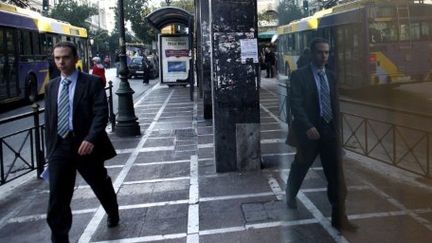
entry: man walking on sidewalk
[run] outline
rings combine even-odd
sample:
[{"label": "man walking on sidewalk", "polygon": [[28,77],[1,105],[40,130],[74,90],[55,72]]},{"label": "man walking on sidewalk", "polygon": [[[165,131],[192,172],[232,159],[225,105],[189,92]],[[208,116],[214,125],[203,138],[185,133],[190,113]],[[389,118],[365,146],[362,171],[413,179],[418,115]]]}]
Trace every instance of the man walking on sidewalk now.
[{"label": "man walking on sidewalk", "polygon": [[324,39],[318,38],[313,40],[310,47],[311,53],[311,63],[293,72],[291,82],[291,91],[290,100],[291,110],[294,117],[292,124],[292,128],[297,139],[297,151],[294,162],[292,163],[287,185],[287,202],[289,208],[296,208],[296,196],[307,172],[319,153],[321,159],[321,163],[328,182],[327,193],[332,209],[332,226],[339,230],[355,231],[357,227],[348,221],[345,209],[345,202],[347,190],[343,173],[341,153],[341,146],[339,140],[339,105],[336,84],[336,77],[330,70],[326,70],[325,66],[328,60],[329,54],[329,42]]},{"label": "man walking on sidewalk", "polygon": [[78,71],[74,68],[78,60],[77,47],[71,42],[59,42],[54,47],[53,55],[56,66],[61,71],[61,76],[50,81],[45,90],[45,118],[46,140],[50,193],[47,220],[52,232],[51,238],[53,242],[69,243],[68,234],[72,224],[72,214],[70,206],[75,185],[76,171],[78,171],[90,186],[103,206],[108,215],[108,228],[118,225],[119,219],[117,199],[111,180],[104,165],[104,161],[115,156],[116,152],[107,135],[105,129],[108,119],[108,107],[105,92],[98,77],[92,76]]}]

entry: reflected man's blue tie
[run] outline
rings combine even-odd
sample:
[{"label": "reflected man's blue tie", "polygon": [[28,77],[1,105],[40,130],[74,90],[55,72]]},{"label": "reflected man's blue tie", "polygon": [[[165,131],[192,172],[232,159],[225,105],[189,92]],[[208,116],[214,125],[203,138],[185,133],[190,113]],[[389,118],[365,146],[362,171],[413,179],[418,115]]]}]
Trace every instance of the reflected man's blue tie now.
[{"label": "reflected man's blue tie", "polygon": [[58,105],[57,129],[58,133],[61,137],[65,137],[68,134],[69,130],[69,116],[70,112],[69,103],[69,85],[71,81],[67,79],[64,79],[61,81],[63,86],[61,91],[59,100]]},{"label": "reflected man's blue tie", "polygon": [[328,123],[332,120],[333,117],[332,112],[330,96],[330,92],[328,83],[326,79],[326,75],[324,71],[320,71],[319,70],[318,75],[320,79],[320,102],[322,110],[322,116],[324,120]]}]

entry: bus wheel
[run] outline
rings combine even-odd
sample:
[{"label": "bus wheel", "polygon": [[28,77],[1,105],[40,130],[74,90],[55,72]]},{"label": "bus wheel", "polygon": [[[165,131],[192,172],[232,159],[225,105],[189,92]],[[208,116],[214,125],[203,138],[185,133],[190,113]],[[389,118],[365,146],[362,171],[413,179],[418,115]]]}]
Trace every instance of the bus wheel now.
[{"label": "bus wheel", "polygon": [[36,79],[34,75],[28,75],[26,79],[27,88],[26,95],[26,100],[30,102],[38,101],[37,100],[37,83]]}]

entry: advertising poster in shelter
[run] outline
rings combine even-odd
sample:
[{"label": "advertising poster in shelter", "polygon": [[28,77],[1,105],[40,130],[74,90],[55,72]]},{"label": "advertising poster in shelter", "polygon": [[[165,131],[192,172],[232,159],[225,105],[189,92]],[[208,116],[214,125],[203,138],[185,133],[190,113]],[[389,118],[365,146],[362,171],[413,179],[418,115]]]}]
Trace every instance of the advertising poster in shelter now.
[{"label": "advertising poster in shelter", "polygon": [[189,75],[190,63],[190,54],[189,41],[187,36],[169,36],[171,37],[162,36],[161,39],[162,68],[163,78],[162,82],[166,83],[182,81],[187,81]]}]

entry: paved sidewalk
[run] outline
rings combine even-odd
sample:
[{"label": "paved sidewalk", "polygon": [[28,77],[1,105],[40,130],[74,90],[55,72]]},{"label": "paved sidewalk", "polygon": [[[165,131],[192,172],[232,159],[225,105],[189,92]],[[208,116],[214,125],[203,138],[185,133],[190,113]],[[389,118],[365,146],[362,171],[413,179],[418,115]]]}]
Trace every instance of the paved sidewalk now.
[{"label": "paved sidewalk", "polygon": [[[130,138],[119,138],[110,134],[119,155],[106,163],[118,195],[121,221],[119,227],[108,229],[106,225],[106,215],[92,192],[82,179],[78,176],[72,206],[74,219],[70,237],[72,242],[277,242],[432,242],[432,192],[429,185],[408,180],[409,175],[402,173],[379,173],[375,170],[387,170],[388,167],[352,154],[347,154],[345,168],[349,192],[347,205],[349,216],[360,227],[358,232],[341,234],[330,226],[329,216],[330,208],[326,195],[326,182],[319,161],[314,164],[305,181],[299,196],[299,210],[288,210],[285,203],[284,187],[290,164],[293,158],[293,149],[285,144],[287,126],[277,118],[278,108],[277,86],[274,80],[263,79],[261,94],[261,140],[264,170],[256,172],[216,174],[213,158],[213,130],[211,121],[202,120],[202,102],[197,98],[195,102],[189,101],[189,89],[181,87],[170,88],[157,85],[135,105],[135,111],[141,126],[142,136]],[[11,194],[0,199],[0,242],[49,242],[50,233],[45,218],[49,188],[45,182],[33,179],[12,190]],[[394,176],[404,175],[399,179]]]}]

